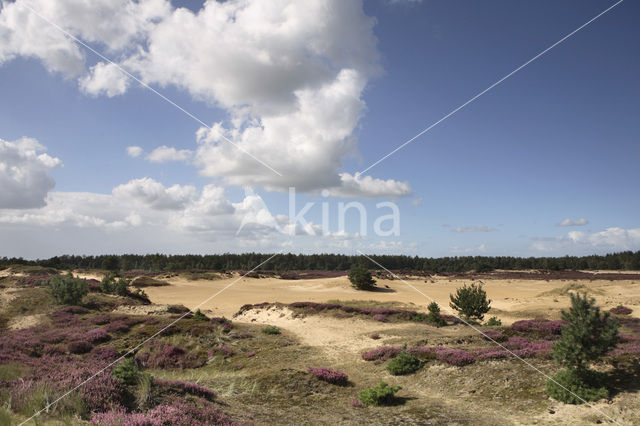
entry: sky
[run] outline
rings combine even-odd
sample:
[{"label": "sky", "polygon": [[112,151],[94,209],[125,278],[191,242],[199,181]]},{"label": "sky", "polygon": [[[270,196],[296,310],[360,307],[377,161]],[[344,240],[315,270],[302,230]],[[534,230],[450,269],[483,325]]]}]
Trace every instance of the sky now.
[{"label": "sky", "polygon": [[547,256],[600,254],[640,248],[640,119],[640,52],[639,3],[624,1],[388,157],[379,160],[617,2],[576,0],[528,2],[498,1],[334,0],[284,1],[50,0],[0,1],[0,256],[42,258],[65,254],[139,253],[317,252],[401,254],[437,257],[471,255]]}]

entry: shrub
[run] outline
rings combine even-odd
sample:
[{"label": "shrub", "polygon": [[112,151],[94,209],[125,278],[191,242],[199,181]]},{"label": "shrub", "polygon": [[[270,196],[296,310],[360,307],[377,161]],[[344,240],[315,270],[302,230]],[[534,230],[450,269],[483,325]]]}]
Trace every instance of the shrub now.
[{"label": "shrub", "polygon": [[501,320],[494,316],[490,318],[489,319],[485,325],[488,326],[501,326],[502,324]]},{"label": "shrub", "polygon": [[428,305],[428,314],[427,319],[428,321],[437,325],[442,326],[446,325],[446,321],[442,318],[440,313],[441,311],[439,305],[434,301]]},{"label": "shrub", "polygon": [[552,357],[563,366],[582,371],[588,368],[589,363],[596,360],[614,348],[619,340],[618,332],[619,324],[615,318],[611,318],[608,312],[601,314],[600,310],[595,305],[595,299],[583,295],[570,293],[571,305],[569,312],[562,310],[562,318],[569,324],[562,329],[562,336],[552,347]]},{"label": "shrub", "polygon": [[124,278],[120,278],[115,284],[114,291],[115,294],[121,296],[125,296],[129,295],[129,287],[130,281]]},{"label": "shrub", "polygon": [[353,268],[352,268],[348,276],[349,280],[354,288],[361,290],[371,290],[375,285],[375,281],[372,277],[370,272],[364,265],[359,265]]},{"label": "shrub", "polygon": [[130,327],[125,321],[121,320],[116,320],[106,325],[105,329],[106,331],[111,333],[116,332],[123,332],[127,331],[131,328]]},{"label": "shrub", "polygon": [[212,348],[208,353],[208,357],[213,357],[217,355],[222,355],[225,359],[230,357],[233,356],[234,352],[233,351],[229,346],[225,345],[220,345],[222,346],[217,346]]},{"label": "shrub", "polygon": [[121,362],[113,369],[112,374],[115,377],[124,385],[135,385],[139,378],[141,373],[134,359],[132,358],[127,358]]},{"label": "shrub", "polygon": [[381,338],[381,337],[378,333],[374,333],[369,336],[369,337],[374,340],[377,340]]},{"label": "shrub", "polygon": [[206,315],[202,313],[200,309],[197,309],[192,318],[195,320],[205,321],[209,321],[209,319]]},{"label": "shrub", "polygon": [[357,399],[365,406],[372,405],[376,406],[389,405],[393,403],[395,399],[395,394],[402,388],[399,386],[389,386],[382,380],[378,386],[366,389],[360,392]]},{"label": "shrub", "polygon": [[495,330],[488,330],[483,332],[483,338],[486,340],[492,340],[498,342],[504,340],[505,337],[502,332]]},{"label": "shrub", "polygon": [[420,369],[422,365],[421,361],[419,359],[403,350],[394,358],[387,364],[387,371],[391,374],[395,376],[400,375],[405,375],[413,373]]},{"label": "shrub", "polygon": [[270,335],[277,335],[281,334],[281,330],[278,327],[274,326],[267,326],[263,328],[262,329],[262,333]]},{"label": "shrub", "polygon": [[109,273],[105,274],[101,281],[99,286],[102,293],[108,294],[112,294],[114,293],[115,285],[115,274],[111,272],[107,272]]},{"label": "shrub", "polygon": [[93,346],[89,341],[85,340],[77,340],[73,341],[68,344],[68,351],[74,354],[83,354],[89,352],[93,347]]},{"label": "shrub", "polygon": [[385,360],[396,356],[402,351],[402,347],[398,346],[384,346],[379,348],[366,352],[362,354],[362,358],[366,361],[370,361]]},{"label": "shrub", "polygon": [[617,307],[613,308],[610,309],[609,312],[619,315],[628,315],[632,313],[632,309],[629,308],[622,305],[618,305]]},{"label": "shrub", "polygon": [[608,397],[608,390],[601,384],[603,380],[603,373],[591,371],[580,373],[574,369],[568,368],[561,370],[546,382],[546,389],[549,396],[561,402],[572,404],[581,404],[585,402],[594,401]]},{"label": "shrub", "polygon": [[543,334],[548,334],[557,335],[561,334],[563,327],[567,325],[567,321],[554,321],[543,319],[532,319],[528,320],[520,320],[515,322],[510,326],[513,330],[526,333],[536,331]]},{"label": "shrub", "polygon": [[192,382],[185,381],[181,380],[159,379],[153,379],[153,384],[163,387],[174,389],[189,394],[198,396],[206,399],[212,401],[215,399],[216,395],[215,391]]},{"label": "shrub", "polygon": [[383,322],[387,322],[389,321],[387,316],[383,314],[377,314],[373,316],[373,319],[377,321]]},{"label": "shrub", "polygon": [[446,362],[451,365],[458,366],[462,366],[470,364],[474,362],[474,356],[470,353],[464,350],[460,349],[451,348],[437,347],[435,350],[438,359],[442,361]]},{"label": "shrub", "polygon": [[74,278],[70,273],[65,276],[58,275],[52,276],[49,282],[49,289],[56,302],[60,304],[71,305],[76,305],[80,303],[82,299],[88,292],[88,286],[86,281],[82,279]]},{"label": "shrub", "polygon": [[87,332],[86,335],[87,340],[92,343],[101,343],[106,341],[110,338],[109,337],[106,331],[102,329],[92,329]]},{"label": "shrub", "polygon": [[323,381],[333,384],[340,385],[344,385],[348,384],[348,375],[340,371],[331,369],[324,367],[309,367],[308,372]]},{"label": "shrub", "polygon": [[468,321],[481,321],[486,313],[490,310],[490,302],[492,301],[487,299],[486,293],[483,289],[481,284],[472,283],[469,287],[465,284],[462,288],[458,288],[455,295],[451,294],[450,297],[450,306],[461,314]]}]

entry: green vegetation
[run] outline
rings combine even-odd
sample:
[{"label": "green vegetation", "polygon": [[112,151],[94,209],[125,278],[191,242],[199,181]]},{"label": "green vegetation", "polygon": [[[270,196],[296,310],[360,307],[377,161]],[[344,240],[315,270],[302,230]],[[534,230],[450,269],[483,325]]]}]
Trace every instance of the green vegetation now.
[{"label": "green vegetation", "polygon": [[267,326],[261,329],[262,333],[270,335],[277,335],[281,334],[281,329],[275,326]]},{"label": "green vegetation", "polygon": [[566,403],[575,404],[599,399],[608,396],[608,391],[602,384],[603,374],[589,370],[589,365],[603,356],[617,345],[619,338],[619,324],[617,319],[611,317],[607,311],[603,315],[595,304],[595,299],[589,297],[585,294],[575,294],[571,293],[571,306],[568,312],[562,310],[562,319],[568,323],[562,330],[561,338],[552,347],[552,358],[566,368],[556,374],[546,385],[549,396]]},{"label": "green vegetation", "polygon": [[415,372],[421,368],[422,364],[420,360],[414,356],[405,351],[402,351],[394,358],[390,360],[386,367],[388,372],[394,376],[411,374]]},{"label": "green vegetation", "polygon": [[382,380],[378,386],[366,389],[360,392],[358,396],[359,401],[366,406],[370,405],[379,406],[392,404],[395,400],[395,394],[401,389],[401,386],[387,386],[389,385]]},{"label": "green vegetation", "polygon": [[49,282],[49,289],[51,294],[57,303],[69,305],[76,305],[80,303],[82,299],[88,292],[88,286],[86,280],[75,278],[69,273],[66,275],[58,275],[52,276]]},{"label": "green vegetation", "polygon": [[129,385],[133,385],[137,383],[141,374],[135,361],[133,358],[127,358],[121,362],[112,370],[112,375],[120,380],[122,384]]},{"label": "green vegetation", "polygon": [[[540,269],[545,270],[640,270],[640,251],[627,251],[603,256],[596,255],[580,257],[568,256],[558,258],[544,257],[534,257],[524,258],[503,256],[497,257],[474,256],[431,258],[394,255],[371,255],[373,260],[392,270],[407,270],[446,273],[473,271],[482,272],[490,269],[515,270]],[[76,256],[72,255],[58,256],[48,259],[31,261],[20,258],[0,258],[0,266],[25,265],[51,267],[61,269],[108,269],[115,266],[102,263],[108,258],[118,259],[118,269],[126,271],[133,270],[161,271],[168,270],[200,271],[205,270],[225,271],[232,270],[248,270],[270,258],[273,254],[261,253],[227,254],[209,255],[165,255],[159,254],[139,255],[129,254],[117,256]],[[306,255],[289,253],[276,256],[266,264],[263,269],[278,271],[305,270],[347,271],[354,266],[362,263],[362,257],[337,254]]]},{"label": "green vegetation", "polygon": [[428,312],[427,321],[431,322],[439,326],[443,326],[446,325],[446,321],[442,318],[440,314],[441,310],[437,302],[433,301],[427,306]]},{"label": "green vegetation", "polygon": [[208,321],[209,319],[206,315],[202,313],[200,309],[197,309],[192,318],[195,320],[204,321]]},{"label": "green vegetation", "polygon": [[364,265],[359,265],[352,268],[348,276],[349,280],[354,288],[361,290],[369,290],[373,289],[375,285],[375,281],[372,277],[371,273]]},{"label": "green vegetation", "polygon": [[465,284],[462,288],[458,288],[455,295],[450,295],[450,306],[457,311],[468,321],[481,321],[486,313],[490,310],[490,302],[492,301],[487,299],[486,293],[483,289],[481,284],[472,283],[469,287]]},{"label": "green vegetation", "polygon": [[502,324],[501,320],[494,316],[490,318],[489,319],[485,324],[487,326],[501,326]]}]

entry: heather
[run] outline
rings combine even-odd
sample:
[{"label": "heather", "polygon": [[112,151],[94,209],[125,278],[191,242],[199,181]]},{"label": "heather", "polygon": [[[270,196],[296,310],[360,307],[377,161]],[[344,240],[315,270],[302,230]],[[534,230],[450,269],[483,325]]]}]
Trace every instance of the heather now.
[{"label": "heather", "polygon": [[348,376],[343,372],[336,370],[331,369],[324,367],[309,367],[308,372],[321,380],[332,384],[341,385],[346,385],[348,382]]},{"label": "heather", "polygon": [[617,307],[613,308],[610,309],[609,312],[618,315],[628,315],[632,313],[633,312],[631,308],[626,307],[622,305],[618,305]]}]

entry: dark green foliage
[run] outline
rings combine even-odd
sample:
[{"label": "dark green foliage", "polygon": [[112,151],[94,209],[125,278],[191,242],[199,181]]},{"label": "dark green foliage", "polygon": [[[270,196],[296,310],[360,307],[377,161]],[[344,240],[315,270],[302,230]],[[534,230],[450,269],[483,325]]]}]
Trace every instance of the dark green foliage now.
[{"label": "dark green foliage", "polygon": [[440,308],[437,302],[433,301],[433,302],[429,304],[427,308],[429,313],[427,319],[428,321],[440,326],[446,325],[446,321],[441,317],[440,312]]},{"label": "dark green foliage", "polygon": [[400,375],[405,375],[413,373],[420,369],[422,365],[421,361],[419,359],[405,351],[401,351],[395,358],[391,359],[387,365],[387,371],[391,374],[395,376]]},{"label": "dark green foliage", "polygon": [[200,309],[197,309],[192,318],[196,320],[206,321],[210,320],[209,319],[206,315],[202,313]]},{"label": "dark green foliage", "polygon": [[102,293],[109,294],[113,294],[115,289],[115,274],[111,272],[107,272],[104,276],[100,283],[100,290]]},{"label": "dark green foliage", "polygon": [[486,313],[490,310],[490,302],[492,301],[487,299],[486,293],[483,289],[481,284],[472,283],[469,287],[465,284],[462,288],[458,288],[455,295],[451,294],[450,297],[450,306],[457,311],[468,321],[481,321]]},{"label": "dark green foliage", "polygon": [[494,316],[490,318],[489,319],[485,325],[488,326],[501,326],[502,324],[501,320]]},{"label": "dark green foliage", "polygon": [[549,396],[561,402],[572,404],[581,404],[585,402],[596,401],[603,398],[607,398],[609,394],[608,390],[602,384],[604,380],[604,374],[590,370],[580,373],[576,369],[567,368],[561,370],[552,377],[553,380],[547,380],[546,385],[546,389]]},{"label": "dark green foliage", "polygon": [[371,290],[375,285],[375,281],[372,277],[371,273],[366,267],[362,265],[358,265],[351,269],[348,277],[353,287],[360,290]]},{"label": "dark green foliage", "polygon": [[278,327],[274,326],[267,326],[261,329],[264,334],[273,335],[277,335],[281,334],[281,330]]},{"label": "dark green foliage", "polygon": [[119,268],[120,260],[118,256],[115,256],[111,255],[109,256],[105,256],[102,261],[101,268],[110,271],[117,271]]},{"label": "dark green foliage", "polygon": [[129,293],[129,289],[128,289],[130,282],[129,280],[122,278],[121,278],[115,283],[114,292],[115,294],[121,296],[127,296]]},{"label": "dark green foliage", "polygon": [[132,358],[127,358],[124,360],[113,369],[112,375],[121,381],[124,385],[135,385],[139,378],[141,373],[134,359]]},{"label": "dark green foliage", "polygon": [[395,399],[395,393],[401,389],[401,386],[389,386],[383,380],[378,386],[363,390],[358,394],[358,399],[362,404],[367,405],[381,406],[382,405],[389,405],[393,403]]},{"label": "dark green foliage", "polygon": [[85,279],[74,278],[70,273],[64,276],[60,275],[52,276],[49,282],[49,289],[56,302],[60,304],[76,305],[80,303],[82,299],[88,292],[88,285]]},{"label": "dark green foliage", "polygon": [[618,334],[619,324],[617,319],[610,316],[608,312],[602,313],[595,305],[595,300],[584,295],[571,293],[571,306],[568,312],[562,310],[562,319],[570,323],[563,328],[561,338],[552,346],[552,357],[559,363],[565,367],[580,370],[584,370],[588,368],[589,363],[596,360],[615,347],[619,339]]},{"label": "dark green foliage", "polygon": [[[430,258],[396,255],[372,255],[371,259],[392,270],[402,270],[425,271],[436,273],[454,273],[467,271],[495,269],[510,270],[599,270],[640,270],[640,251],[578,257],[535,257],[523,258],[502,256],[498,257],[473,256]],[[105,259],[115,257],[120,265],[115,269],[156,271],[171,270],[249,270],[273,256],[267,253],[250,253],[236,254],[226,253],[206,255],[172,255],[154,254],[140,255],[128,254],[117,256],[81,256],[71,255],[57,256],[50,259],[32,261],[19,258],[0,258],[0,267],[14,265],[37,265],[62,269],[100,269]],[[361,261],[361,256],[350,256],[339,254],[319,254],[307,255],[290,253],[276,256],[260,269],[284,272],[295,270],[345,271]]]}]

